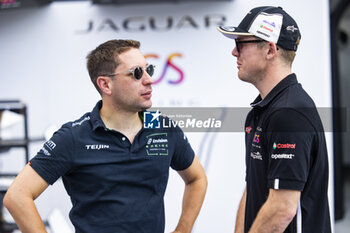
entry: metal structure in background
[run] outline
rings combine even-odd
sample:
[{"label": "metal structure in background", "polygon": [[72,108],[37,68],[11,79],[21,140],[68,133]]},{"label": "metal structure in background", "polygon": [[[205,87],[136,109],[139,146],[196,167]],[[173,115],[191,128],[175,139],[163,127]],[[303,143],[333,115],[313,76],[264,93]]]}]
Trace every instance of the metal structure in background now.
[{"label": "metal structure in background", "polygon": [[[0,137],[0,151],[15,147],[20,148],[24,148],[25,152],[24,154],[25,156],[25,162],[26,164],[29,160],[29,150],[28,143],[29,145],[28,128],[27,109],[26,104],[18,100],[0,100],[0,112],[5,111],[10,111],[19,114],[23,116],[23,130],[24,130],[22,138],[18,138],[3,140]],[[5,175],[2,173],[0,173],[0,176]],[[14,174],[5,174],[11,176]]]},{"label": "metal structure in background", "polygon": [[[27,110],[27,106],[22,102],[18,100],[0,100],[0,112],[6,111],[10,111],[23,116],[23,128],[24,130],[22,136],[19,138],[8,139],[4,140],[0,138],[0,153],[8,150],[12,148],[24,148],[25,163],[28,163],[29,157],[29,146],[28,129]],[[14,223],[10,223],[5,221],[2,216],[3,208],[2,204],[3,198],[10,184],[13,181],[17,174],[9,173],[4,173],[0,172],[0,232],[6,233],[10,233],[19,228]]]},{"label": "metal structure in background", "polygon": [[[343,156],[343,145],[342,134],[340,130],[345,127],[345,119],[341,118],[343,117],[335,111],[333,113],[333,123],[334,129],[333,133],[334,163],[334,199],[335,219],[338,220],[344,218],[344,179]],[[331,54],[332,76],[332,96],[333,108],[336,109],[341,107],[340,81],[339,62],[338,43],[340,34],[338,26],[343,15],[345,11],[350,5],[350,0],[339,0],[337,4],[332,11],[330,16],[331,20]]]}]

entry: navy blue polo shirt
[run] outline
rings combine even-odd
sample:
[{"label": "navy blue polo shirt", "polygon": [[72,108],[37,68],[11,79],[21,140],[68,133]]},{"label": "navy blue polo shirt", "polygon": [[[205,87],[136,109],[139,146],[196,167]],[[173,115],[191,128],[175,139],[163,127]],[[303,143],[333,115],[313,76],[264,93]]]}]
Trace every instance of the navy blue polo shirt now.
[{"label": "navy blue polo shirt", "polygon": [[191,165],[194,158],[194,153],[181,128],[141,129],[136,136],[132,144],[123,134],[114,130],[107,129],[101,119],[99,112],[102,105],[101,100],[91,112],[85,114],[77,121],[66,123],[59,129],[30,162],[32,168],[51,185],[59,178],[62,177],[64,185],[73,205],[69,215],[77,233],[94,233],[98,232],[109,233],[163,233],[165,223],[163,199],[167,184],[169,171],[169,167],[178,170],[186,169]]},{"label": "navy blue polo shirt", "polygon": [[289,233],[301,232],[306,233],[331,233],[328,199],[328,160],[325,136],[321,120],[313,101],[297,81],[295,74],[291,74],[284,79],[262,100],[260,96],[252,103],[252,109],[248,114],[245,125],[246,157],[246,174],[247,194],[245,214],[245,232],[248,232],[260,209],[267,199],[270,189],[285,189],[302,191],[296,215],[285,231]]}]

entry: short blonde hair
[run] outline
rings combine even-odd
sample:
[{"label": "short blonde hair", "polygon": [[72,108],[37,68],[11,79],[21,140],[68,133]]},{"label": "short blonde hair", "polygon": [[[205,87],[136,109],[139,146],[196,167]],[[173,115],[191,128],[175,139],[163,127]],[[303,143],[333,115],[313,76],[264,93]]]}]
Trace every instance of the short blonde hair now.
[{"label": "short blonde hair", "polygon": [[[281,57],[286,64],[291,66],[293,62],[296,55],[296,51],[292,50],[287,50],[277,45],[281,55]],[[300,37],[299,37],[296,42],[297,47],[298,46],[300,42]]]}]

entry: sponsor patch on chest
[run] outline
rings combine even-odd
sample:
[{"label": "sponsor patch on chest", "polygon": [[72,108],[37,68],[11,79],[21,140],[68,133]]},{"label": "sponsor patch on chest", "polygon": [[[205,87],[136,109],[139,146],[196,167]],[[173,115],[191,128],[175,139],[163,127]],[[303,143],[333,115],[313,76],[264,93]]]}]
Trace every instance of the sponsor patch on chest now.
[{"label": "sponsor patch on chest", "polygon": [[147,136],[146,137],[147,142],[145,146],[147,155],[152,156],[157,156],[161,155],[162,157],[163,155],[165,156],[169,155],[169,147],[168,142],[167,133],[154,133],[156,134],[151,134]]}]

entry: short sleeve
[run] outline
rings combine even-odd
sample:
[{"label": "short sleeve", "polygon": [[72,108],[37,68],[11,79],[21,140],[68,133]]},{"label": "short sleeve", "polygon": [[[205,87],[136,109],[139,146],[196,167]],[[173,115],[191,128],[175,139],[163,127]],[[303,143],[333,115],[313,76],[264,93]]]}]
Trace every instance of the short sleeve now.
[{"label": "short sleeve", "polygon": [[65,174],[71,169],[72,165],[71,160],[74,148],[74,144],[72,135],[70,129],[68,125],[64,125],[57,131],[54,134],[48,141],[46,141],[41,149],[36,155],[35,157],[30,160],[30,164],[33,169],[45,180],[50,184],[52,184],[59,178]]},{"label": "short sleeve", "polygon": [[313,126],[303,114],[292,109],[284,109],[274,112],[268,121],[268,125],[266,128],[266,143],[268,159],[268,187],[274,189],[286,189],[302,191],[307,180],[310,168],[311,160],[311,153],[315,137],[315,132]]},{"label": "short sleeve", "polygon": [[182,130],[177,126],[173,132],[171,133],[174,133],[175,140],[176,142],[174,152],[171,163],[171,167],[175,170],[183,170],[189,167],[192,163],[195,155],[193,150],[186,136]]}]

